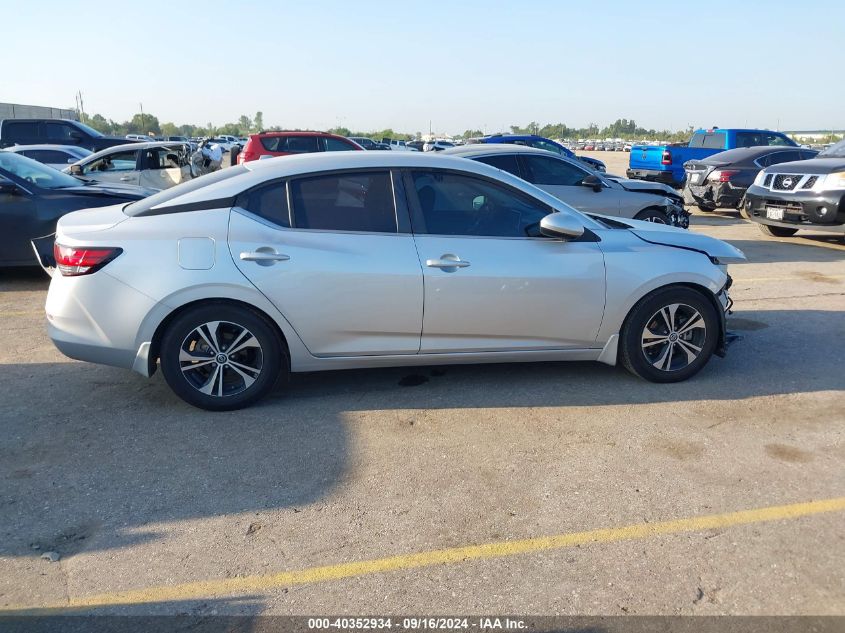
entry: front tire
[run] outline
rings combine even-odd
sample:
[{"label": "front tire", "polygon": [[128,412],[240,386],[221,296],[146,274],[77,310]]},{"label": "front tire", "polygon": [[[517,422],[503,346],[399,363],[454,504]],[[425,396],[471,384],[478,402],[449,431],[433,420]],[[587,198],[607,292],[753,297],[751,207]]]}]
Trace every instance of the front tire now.
[{"label": "front tire", "polygon": [[773,226],[762,224],[758,224],[759,230],[764,234],[770,237],[780,237],[782,238],[794,236],[797,231],[797,229],[788,228]]},{"label": "front tire", "polygon": [[717,345],[720,325],[717,312],[711,301],[699,291],[682,287],[671,287],[654,293],[641,300],[630,312],[622,328],[620,354],[622,363],[631,373],[652,382],[663,383],[680,382],[696,374],[709,360]]},{"label": "front tire", "polygon": [[633,219],[638,220],[670,225],[671,223],[666,213],[657,209],[646,209],[639,212]]},{"label": "front tire", "polygon": [[162,336],[159,355],[161,367],[166,381],[176,395],[193,406],[212,411],[234,410],[250,406],[265,396],[274,386],[282,371],[287,371],[288,364],[284,349],[274,328],[260,315],[249,309],[231,305],[213,303],[196,306],[177,316]]}]

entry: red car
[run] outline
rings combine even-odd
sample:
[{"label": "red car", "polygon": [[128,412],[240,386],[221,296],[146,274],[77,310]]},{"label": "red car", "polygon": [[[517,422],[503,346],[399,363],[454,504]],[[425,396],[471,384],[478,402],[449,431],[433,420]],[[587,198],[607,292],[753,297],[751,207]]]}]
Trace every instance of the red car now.
[{"label": "red car", "polygon": [[364,150],[360,145],[344,137],[324,132],[308,131],[270,131],[250,135],[249,139],[242,151],[238,154],[237,159],[238,164],[259,159],[264,156],[274,157],[287,155],[328,151]]}]

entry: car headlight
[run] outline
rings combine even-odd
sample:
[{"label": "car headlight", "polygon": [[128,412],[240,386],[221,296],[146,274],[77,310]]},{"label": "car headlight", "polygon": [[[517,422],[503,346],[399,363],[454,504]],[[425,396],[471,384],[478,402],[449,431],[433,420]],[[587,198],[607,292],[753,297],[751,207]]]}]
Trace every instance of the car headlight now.
[{"label": "car headlight", "polygon": [[845,170],[837,172],[834,172],[827,175],[824,182],[824,188],[845,188]]},{"label": "car headlight", "polygon": [[762,186],[766,176],[765,170],[761,170],[756,176],[754,181],[754,185],[758,186]]}]

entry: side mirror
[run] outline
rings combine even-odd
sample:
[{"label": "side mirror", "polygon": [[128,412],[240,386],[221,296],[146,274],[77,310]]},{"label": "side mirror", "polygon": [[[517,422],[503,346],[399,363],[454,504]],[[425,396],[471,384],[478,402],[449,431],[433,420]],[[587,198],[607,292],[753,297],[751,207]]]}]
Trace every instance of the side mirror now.
[{"label": "side mirror", "polygon": [[20,189],[16,183],[4,177],[0,176],[0,194],[15,195],[20,194]]},{"label": "side mirror", "polygon": [[580,237],[584,232],[584,228],[578,220],[568,214],[557,212],[548,215],[543,218],[540,223],[540,230],[542,234],[551,237],[567,239],[574,239]]},{"label": "side mirror", "polygon": [[593,175],[588,175],[579,183],[583,186],[592,188],[594,192],[600,192],[603,187],[601,180],[597,176]]},{"label": "side mirror", "polygon": [[72,164],[69,168],[69,173],[74,176],[82,176],[83,174],[83,170],[81,165],[76,164]]}]

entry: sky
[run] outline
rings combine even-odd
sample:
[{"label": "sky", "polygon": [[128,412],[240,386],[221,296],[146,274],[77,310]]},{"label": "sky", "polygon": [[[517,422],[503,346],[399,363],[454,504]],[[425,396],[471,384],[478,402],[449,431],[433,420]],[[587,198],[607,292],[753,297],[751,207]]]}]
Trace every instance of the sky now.
[{"label": "sky", "polygon": [[633,119],[646,128],[677,130],[688,127],[760,127],[786,130],[843,129],[845,120],[845,2],[817,0],[795,1],[711,0],[706,3],[543,0],[453,0],[333,1],[307,0],[94,2],[57,0],[1,0],[4,57],[0,101],[73,108],[75,92],[82,91],[86,111],[122,122],[142,108],[165,122],[219,125],[262,110],[265,126],[320,129],[342,126],[358,131],[392,129],[405,132],[461,133],[465,130],[507,131],[511,124],[563,123],[571,127],[603,126],[619,118]]}]

